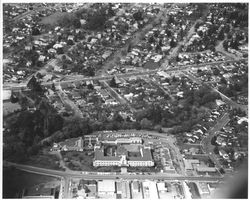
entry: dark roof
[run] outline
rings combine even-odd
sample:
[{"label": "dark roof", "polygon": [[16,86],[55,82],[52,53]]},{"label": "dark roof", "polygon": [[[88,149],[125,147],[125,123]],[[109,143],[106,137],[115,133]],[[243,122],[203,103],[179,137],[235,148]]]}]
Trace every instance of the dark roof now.
[{"label": "dark roof", "polygon": [[152,160],[152,155],[150,149],[148,149],[142,148],[142,156],[138,157],[128,157],[128,160],[133,161],[152,161],[153,159]]}]

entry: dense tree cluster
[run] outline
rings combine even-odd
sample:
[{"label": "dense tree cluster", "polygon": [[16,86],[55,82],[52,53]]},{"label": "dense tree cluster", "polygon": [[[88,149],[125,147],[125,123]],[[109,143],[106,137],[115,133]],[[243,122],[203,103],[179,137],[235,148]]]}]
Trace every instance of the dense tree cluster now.
[{"label": "dense tree cluster", "polygon": [[221,91],[221,92],[229,97],[233,97],[237,99],[239,93],[244,93],[245,95],[248,91],[247,92],[248,78],[248,74],[246,73],[242,75],[234,75],[232,78],[232,82],[231,82],[228,84],[225,78],[222,77],[221,80],[221,86],[219,87],[219,91]]},{"label": "dense tree cluster", "polygon": [[[112,8],[112,4],[105,5],[101,4],[95,4],[93,5],[94,9],[89,10],[85,9],[81,9],[74,13],[70,13],[63,16],[58,22],[59,25],[63,27],[70,27],[79,28],[83,27],[88,29],[91,30],[102,30],[105,26],[106,21],[111,17],[115,15],[115,14]],[[86,22],[83,26],[80,21],[81,20],[82,20],[83,19],[87,21]]]},{"label": "dense tree cluster", "polygon": [[37,109],[33,112],[27,110],[20,113],[16,118],[16,119],[9,122],[8,129],[8,133],[4,134],[3,140],[4,144],[4,159],[8,159],[18,161],[23,161],[31,155],[36,154],[40,148],[39,143],[42,139],[47,137],[51,135],[56,131],[62,129],[63,125],[63,118],[59,115],[56,112],[44,99],[37,107]]},{"label": "dense tree cluster", "polygon": [[28,88],[31,89],[32,92],[37,93],[41,93],[43,92],[43,88],[42,87],[35,77],[36,76],[32,76],[32,77],[29,81],[27,85]]}]

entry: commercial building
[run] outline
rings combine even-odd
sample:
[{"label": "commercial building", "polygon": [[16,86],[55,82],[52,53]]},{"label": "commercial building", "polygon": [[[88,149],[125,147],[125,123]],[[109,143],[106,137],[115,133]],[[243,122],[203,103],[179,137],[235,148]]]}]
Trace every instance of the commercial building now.
[{"label": "commercial building", "polygon": [[109,196],[113,196],[115,193],[115,181],[111,180],[101,180],[103,181],[98,181],[98,187],[97,185],[98,191],[98,195],[104,196],[108,195]]},{"label": "commercial building", "polygon": [[149,184],[149,189],[150,199],[159,199],[159,197],[157,187],[155,182],[150,181]]},{"label": "commercial building", "polygon": [[200,182],[196,185],[198,186],[199,193],[203,199],[204,198],[205,198],[209,196],[210,192],[209,188],[207,183],[203,182]]},{"label": "commercial building", "polygon": [[131,197],[130,189],[129,184],[129,182],[127,181],[118,181],[120,182],[116,182],[116,190],[117,198],[128,199],[132,198]]},{"label": "commercial building", "polygon": [[161,192],[167,192],[168,190],[166,186],[166,183],[164,182],[158,182],[157,185],[158,191]]},{"label": "commercial building", "polygon": [[138,181],[133,181],[131,185],[132,191],[132,192],[136,193],[140,192],[140,188],[139,183]]}]

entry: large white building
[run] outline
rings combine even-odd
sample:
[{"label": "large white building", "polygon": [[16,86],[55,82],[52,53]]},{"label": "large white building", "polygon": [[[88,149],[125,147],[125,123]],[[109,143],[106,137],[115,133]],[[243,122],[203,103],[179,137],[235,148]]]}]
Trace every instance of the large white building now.
[{"label": "large white building", "polygon": [[106,196],[104,195],[114,195],[115,193],[115,181],[111,180],[101,180],[103,181],[98,181],[98,194],[102,196],[102,195]]},{"label": "large white building", "polygon": [[[150,147],[143,146],[142,143],[142,139],[137,137],[133,137],[135,138],[118,138],[120,139],[110,141],[106,140],[103,142],[106,144],[118,144],[117,149],[117,150],[114,155],[108,155],[110,156],[105,155],[104,151],[104,147],[100,144],[95,145],[95,157],[93,162],[93,166],[97,167],[100,166],[118,166],[145,167],[149,167],[154,166],[154,162],[152,156]],[[125,145],[134,144],[132,145],[138,144],[138,152],[136,152],[136,156],[130,155],[127,149],[122,146],[122,144],[127,144]]]}]

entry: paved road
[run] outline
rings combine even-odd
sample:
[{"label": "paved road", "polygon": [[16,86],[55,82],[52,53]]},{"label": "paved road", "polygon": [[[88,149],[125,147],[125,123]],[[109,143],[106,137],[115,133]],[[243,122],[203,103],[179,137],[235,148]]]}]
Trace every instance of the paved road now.
[{"label": "paved road", "polygon": [[175,100],[171,93],[169,89],[167,90],[164,88],[163,88],[161,84],[155,80],[153,80],[148,77],[144,77],[143,80],[144,80],[148,83],[151,84],[156,87],[163,91],[166,95],[170,97],[173,102]]},{"label": "paved road", "polygon": [[127,101],[119,94],[104,80],[100,81],[103,85],[109,92],[110,96],[111,96],[115,99],[122,104],[127,104]]},{"label": "paved road", "polygon": [[229,57],[235,60],[239,60],[240,58],[233,54],[226,51],[225,50],[223,46],[223,44],[224,40],[222,41],[215,47],[216,51],[220,52],[228,57]]},{"label": "paved road", "polygon": [[154,18],[152,22],[148,24],[144,27],[136,32],[133,36],[127,43],[125,46],[117,50],[111,57],[102,67],[102,70],[100,70],[96,73],[100,74],[104,74],[107,69],[113,66],[114,66],[116,58],[122,58],[123,56],[122,52],[125,51],[127,51],[129,44],[136,44],[141,40],[141,36],[144,36],[145,34],[146,33],[153,28],[152,24],[159,24],[160,20],[168,20],[168,16],[167,15],[168,13],[172,8],[176,4],[172,4],[170,8],[163,8]]},{"label": "paved road", "polygon": [[212,177],[204,176],[205,177],[197,176],[188,176],[174,175],[163,173],[140,175],[118,174],[120,175],[110,174],[105,175],[93,174],[82,174],[78,171],[68,172],[61,171],[42,168],[26,165],[13,163],[11,162],[4,161],[4,166],[13,166],[21,170],[22,170],[43,175],[58,177],[69,178],[67,177],[76,178],[81,178],[94,180],[113,179],[117,179],[117,177],[121,179],[150,179],[157,180],[155,179],[174,180],[182,180],[213,181],[217,181],[222,180],[222,178],[217,176]]},{"label": "paved road", "polygon": [[[105,75],[105,76],[85,77],[72,77],[72,79],[71,80],[67,80],[61,81],[59,80],[42,83],[42,85],[47,86],[51,85],[54,83],[55,85],[61,83],[70,83],[82,81],[99,80],[108,80],[113,78],[115,76],[113,75]],[[237,61],[233,60],[228,60],[226,61],[221,61],[213,62],[198,64],[190,65],[186,65],[182,66],[178,65],[174,67],[169,68],[163,71],[167,72],[184,71],[185,71],[191,68],[198,68],[203,66],[212,65],[218,65],[224,63],[233,63]],[[140,76],[157,73],[158,69],[155,70],[149,70],[142,72],[135,72],[120,74],[116,74],[117,78],[125,78],[133,76]],[[24,83],[18,83],[20,84],[12,83],[7,83],[3,85],[3,89],[9,89],[16,90],[23,89],[27,89],[27,84],[26,82]],[[247,59],[241,59],[238,61],[247,61]]]},{"label": "paved road", "polygon": [[199,79],[190,73],[188,72],[183,72],[183,74],[184,74],[193,81],[199,84],[208,86],[210,88],[215,92],[219,94],[220,94],[221,98],[232,107],[235,108],[240,109],[247,113],[248,113],[248,106],[246,105],[242,105],[235,102],[225,95],[219,91],[217,89],[210,86]]},{"label": "paved road", "polygon": [[62,89],[60,83],[59,84],[57,87],[58,91],[57,89],[57,93],[63,103],[66,104],[71,107],[71,108],[74,112],[74,115],[78,117],[83,118],[83,114],[79,108],[73,101],[69,99],[67,94],[65,94],[65,93]]},{"label": "paved road", "polygon": [[217,135],[218,131],[219,131],[230,121],[229,114],[227,113],[225,113],[217,122],[215,126],[211,128],[208,132],[208,136],[203,139],[200,144],[201,144],[202,149],[204,153],[208,154],[211,159],[215,164],[217,168],[218,169],[222,168],[222,166],[218,160],[218,159],[214,154],[214,150],[213,152],[214,147],[211,143],[212,138],[216,135]]}]

